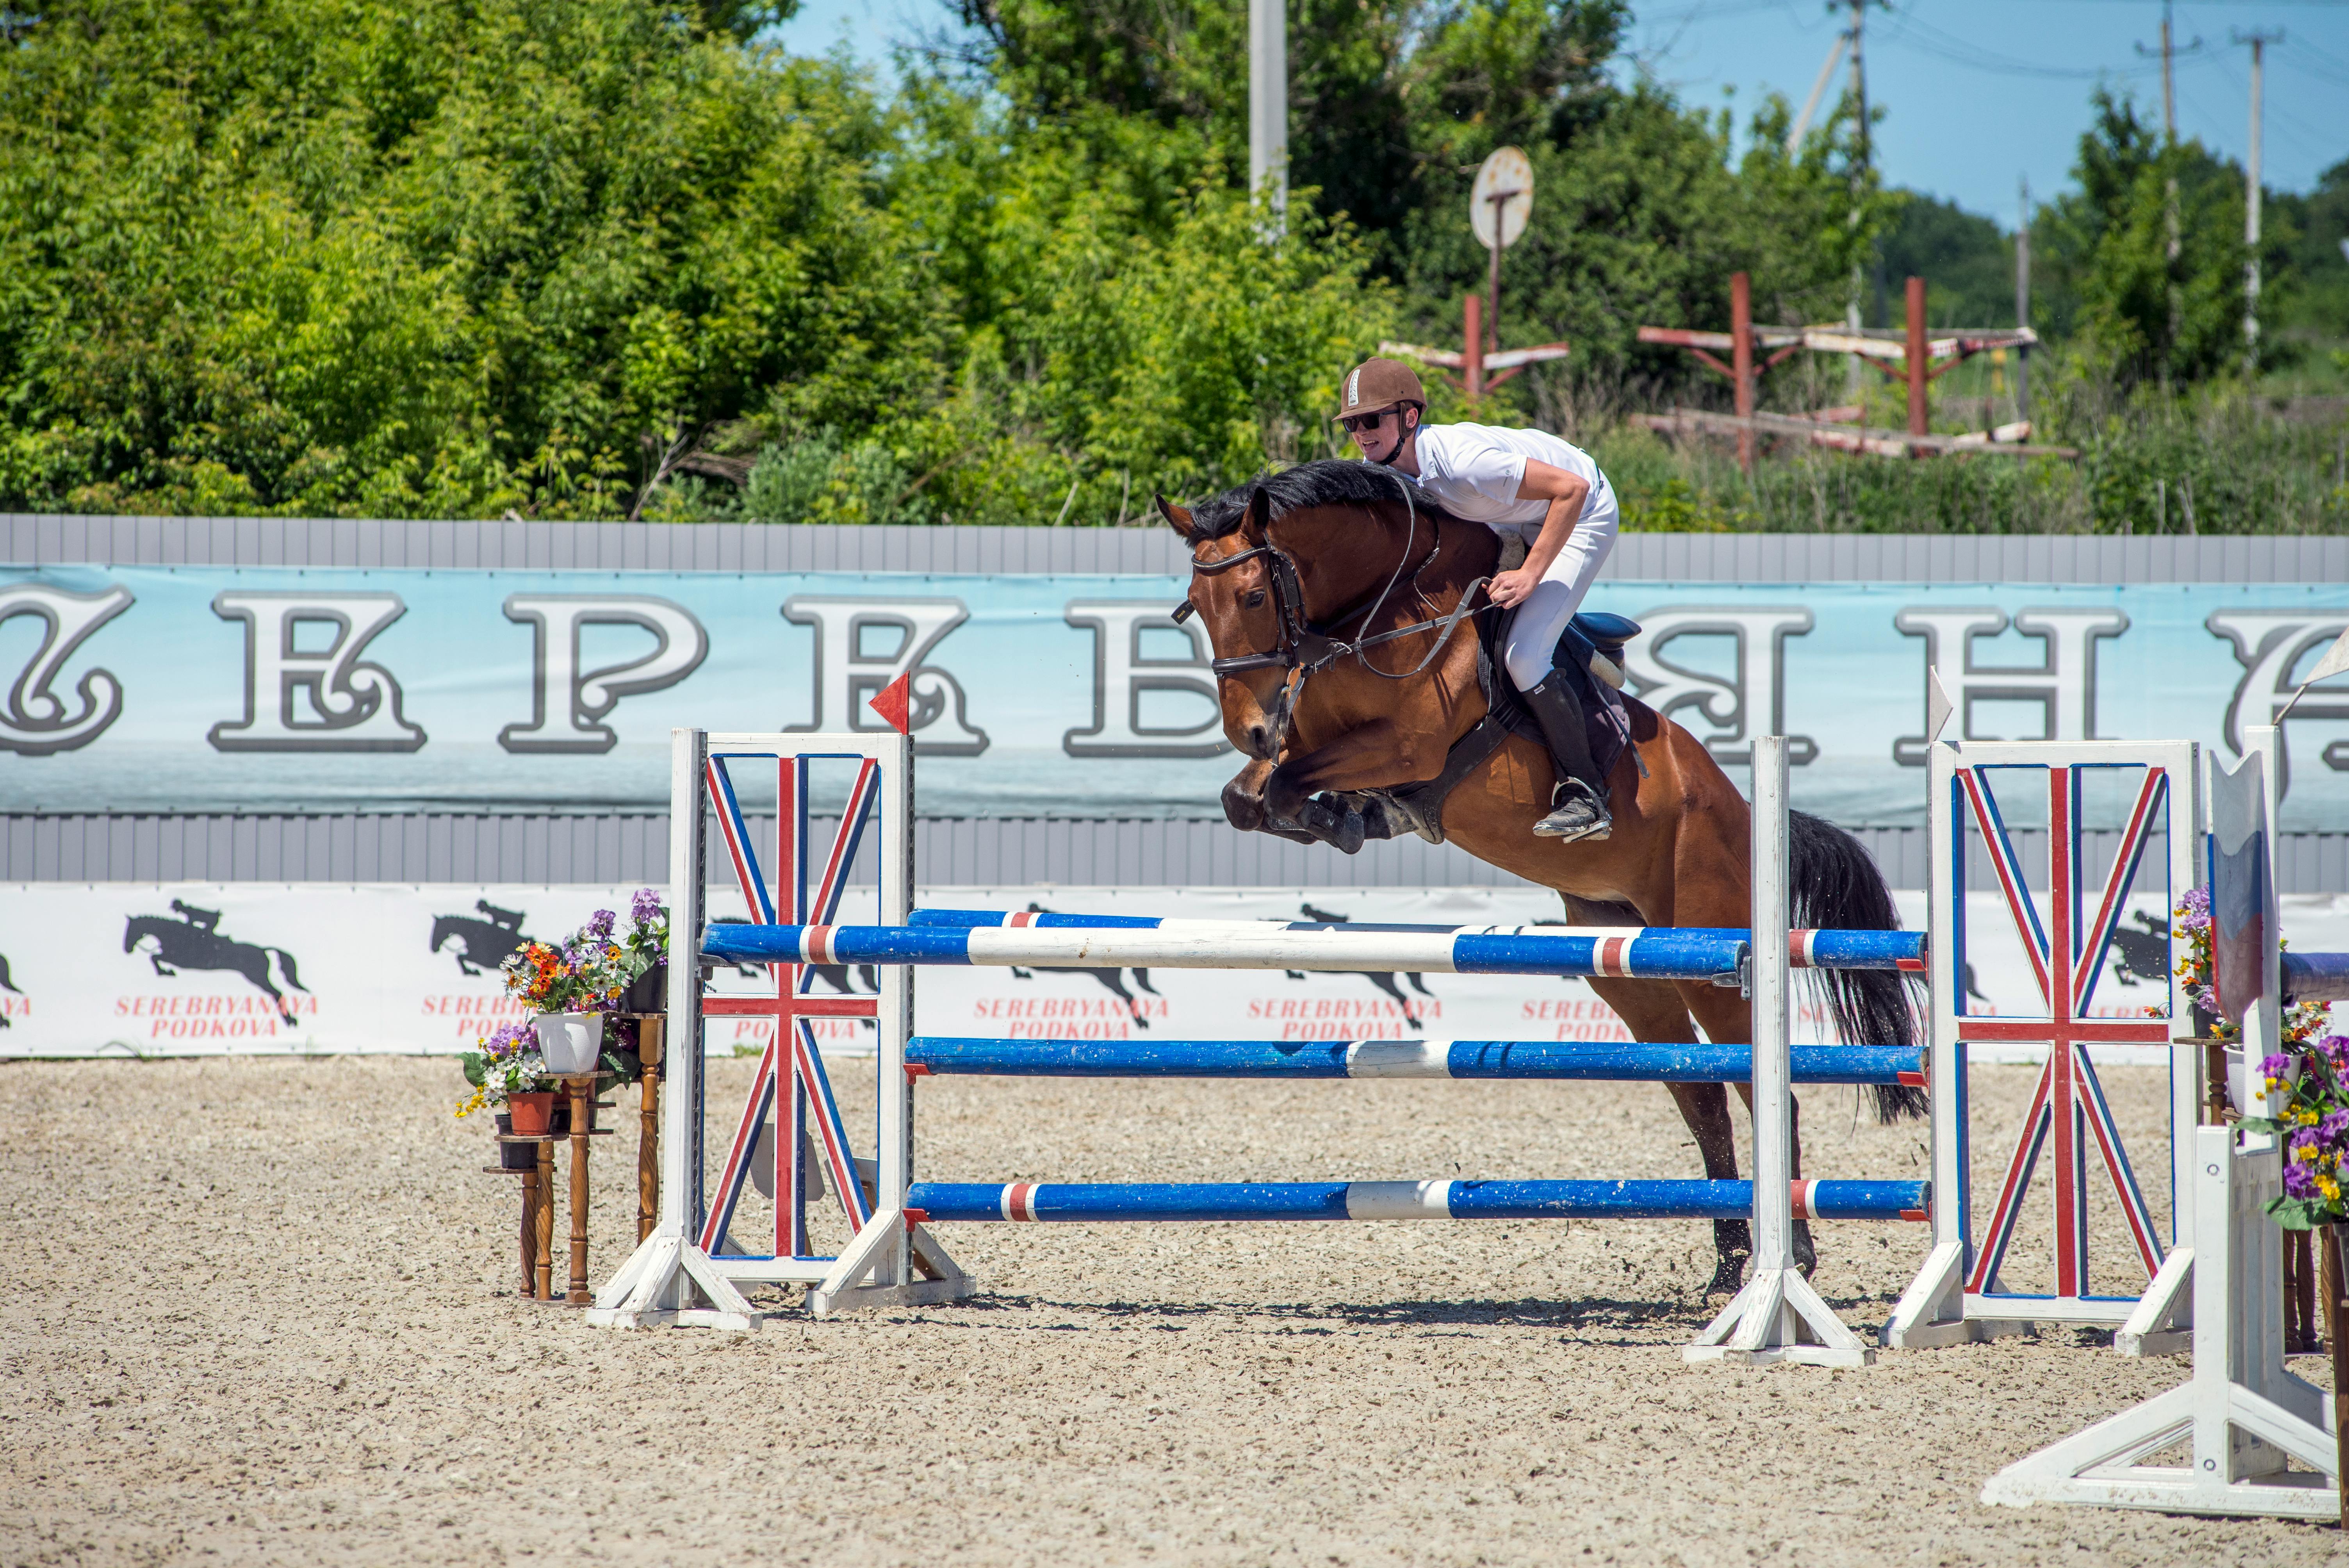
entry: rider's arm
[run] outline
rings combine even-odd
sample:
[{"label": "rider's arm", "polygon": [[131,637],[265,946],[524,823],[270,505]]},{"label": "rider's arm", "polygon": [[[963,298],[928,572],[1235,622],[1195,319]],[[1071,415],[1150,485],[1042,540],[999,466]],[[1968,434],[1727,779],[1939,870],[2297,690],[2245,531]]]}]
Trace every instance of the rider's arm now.
[{"label": "rider's arm", "polygon": [[1538,580],[1562,551],[1579,519],[1590,490],[1589,482],[1575,473],[1527,458],[1517,493],[1520,500],[1543,500],[1550,501],[1538,538],[1529,546],[1523,569],[1531,579]]}]

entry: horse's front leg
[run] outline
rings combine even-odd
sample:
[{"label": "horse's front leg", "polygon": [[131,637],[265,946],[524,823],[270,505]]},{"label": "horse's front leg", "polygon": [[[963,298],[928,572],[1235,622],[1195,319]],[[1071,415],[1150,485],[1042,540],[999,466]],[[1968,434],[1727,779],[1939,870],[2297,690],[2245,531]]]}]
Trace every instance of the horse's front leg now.
[{"label": "horse's front leg", "polygon": [[1278,822],[1299,822],[1309,797],[1322,792],[1341,793],[1394,788],[1432,779],[1442,768],[1443,753],[1440,749],[1430,763],[1424,757],[1425,737],[1406,731],[1391,719],[1378,718],[1349,729],[1325,744],[1290,758],[1270,771],[1263,785],[1263,806]]}]

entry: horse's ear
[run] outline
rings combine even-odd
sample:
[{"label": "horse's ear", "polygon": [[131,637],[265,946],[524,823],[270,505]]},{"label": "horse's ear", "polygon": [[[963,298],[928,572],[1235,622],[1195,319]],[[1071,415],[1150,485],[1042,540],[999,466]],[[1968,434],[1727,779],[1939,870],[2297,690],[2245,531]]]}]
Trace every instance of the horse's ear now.
[{"label": "horse's ear", "polygon": [[1187,543],[1192,541],[1192,514],[1188,510],[1170,503],[1162,493],[1154,497],[1155,508],[1170,527]]},{"label": "horse's ear", "polygon": [[1261,543],[1266,541],[1271,516],[1269,496],[1261,485],[1252,489],[1241,531],[1243,536],[1254,543]]}]

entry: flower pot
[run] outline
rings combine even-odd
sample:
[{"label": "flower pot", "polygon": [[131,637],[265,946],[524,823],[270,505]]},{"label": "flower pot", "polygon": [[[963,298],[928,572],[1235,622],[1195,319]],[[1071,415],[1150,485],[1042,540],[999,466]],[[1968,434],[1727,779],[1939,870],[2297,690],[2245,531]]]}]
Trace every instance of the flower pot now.
[{"label": "flower pot", "polygon": [[666,965],[655,965],[632,981],[623,995],[617,1009],[623,1015],[655,1015],[666,1012],[667,970]]},{"label": "flower pot", "polygon": [[572,1115],[568,1096],[563,1096],[558,1098],[550,1119],[549,1134],[559,1139],[570,1136],[572,1130]]},{"label": "flower pot", "polygon": [[558,1096],[551,1091],[533,1091],[509,1096],[508,1106],[514,1133],[521,1136],[542,1137],[549,1135],[553,1113]]},{"label": "flower pot", "polygon": [[[537,1149],[534,1144],[500,1141],[498,1147],[500,1168],[509,1171],[526,1171],[535,1168]],[[495,1117],[498,1133],[510,1136],[513,1131],[511,1115],[502,1113]]]},{"label": "flower pot", "polygon": [[554,1074],[577,1074],[595,1070],[600,1057],[605,1015],[598,1013],[541,1014],[533,1021],[546,1070]]}]

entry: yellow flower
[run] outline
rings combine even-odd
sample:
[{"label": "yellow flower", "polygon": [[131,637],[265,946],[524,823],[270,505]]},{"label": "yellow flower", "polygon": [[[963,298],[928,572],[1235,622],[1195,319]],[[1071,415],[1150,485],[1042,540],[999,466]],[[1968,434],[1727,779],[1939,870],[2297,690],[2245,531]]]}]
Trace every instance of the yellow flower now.
[{"label": "yellow flower", "polygon": [[2331,1177],[2320,1174],[2315,1179],[2315,1184],[2327,1201],[2337,1201],[2342,1193],[2339,1183]]}]

